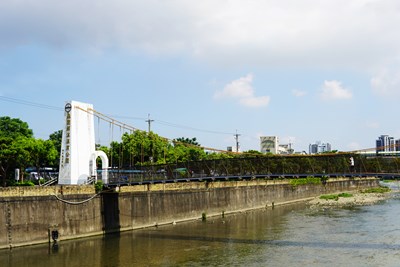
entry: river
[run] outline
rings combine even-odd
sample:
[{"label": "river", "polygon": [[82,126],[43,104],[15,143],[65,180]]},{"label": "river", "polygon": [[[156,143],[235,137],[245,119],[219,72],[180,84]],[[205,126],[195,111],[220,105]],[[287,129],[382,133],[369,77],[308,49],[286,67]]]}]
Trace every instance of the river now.
[{"label": "river", "polygon": [[199,221],[182,223],[126,232],[120,234],[59,242],[58,246],[40,245],[16,248],[0,251],[0,266],[36,267],[63,266],[67,267],[96,266],[334,266],[400,266],[400,193],[393,193],[392,197],[373,205],[348,208],[333,208],[311,207],[305,203],[282,206],[266,209],[208,218],[205,222]]}]

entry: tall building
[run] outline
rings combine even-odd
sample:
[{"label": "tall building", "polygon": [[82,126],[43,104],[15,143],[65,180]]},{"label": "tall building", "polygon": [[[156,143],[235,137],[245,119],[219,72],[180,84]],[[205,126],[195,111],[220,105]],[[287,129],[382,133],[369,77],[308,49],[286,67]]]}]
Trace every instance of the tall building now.
[{"label": "tall building", "polygon": [[316,141],[316,143],[314,144],[310,144],[309,147],[309,154],[316,154],[320,153],[327,152],[331,151],[331,145],[328,143],[323,143],[320,141]]},{"label": "tall building", "polygon": [[399,146],[396,145],[400,142],[399,140],[394,141],[396,140],[392,137],[388,135],[381,135],[376,141],[376,152],[384,152],[399,151]]}]

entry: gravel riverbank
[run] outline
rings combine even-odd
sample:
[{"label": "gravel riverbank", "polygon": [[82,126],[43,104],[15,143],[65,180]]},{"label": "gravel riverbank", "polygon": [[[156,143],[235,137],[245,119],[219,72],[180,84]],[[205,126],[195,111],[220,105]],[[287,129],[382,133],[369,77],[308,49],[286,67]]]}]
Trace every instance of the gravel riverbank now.
[{"label": "gravel riverbank", "polygon": [[390,198],[391,194],[390,192],[384,193],[365,193],[355,192],[349,197],[338,197],[338,199],[321,199],[320,197],[316,197],[308,203],[312,206],[348,206],[370,205],[383,200]]}]

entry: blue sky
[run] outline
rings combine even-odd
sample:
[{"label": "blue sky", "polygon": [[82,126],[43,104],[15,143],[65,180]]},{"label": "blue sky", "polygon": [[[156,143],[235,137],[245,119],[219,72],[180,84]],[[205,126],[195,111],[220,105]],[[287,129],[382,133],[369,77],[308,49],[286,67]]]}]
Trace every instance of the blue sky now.
[{"label": "blue sky", "polygon": [[[397,104],[400,94],[400,13],[400,2],[395,0],[331,0],[323,1],[301,0],[262,0],[242,1],[238,0],[202,1],[174,0],[157,1],[113,0],[60,1],[48,0],[3,0],[0,4],[0,116],[16,117],[27,122],[34,131],[36,137],[45,139],[63,126],[63,105],[69,100],[91,103],[97,111],[111,116],[136,128],[146,130],[148,113],[153,121],[151,130],[166,138],[195,137],[204,146],[222,149],[235,145],[234,133],[239,133],[241,150],[259,149],[259,135],[278,135],[282,144],[290,142],[296,151],[308,150],[309,144],[318,141],[327,142],[340,151],[349,151],[374,147],[376,138],[383,133],[400,139],[400,126],[397,120]],[[97,136],[103,144],[110,139],[110,135],[105,129]],[[106,129],[108,125],[100,123],[102,128]]]}]

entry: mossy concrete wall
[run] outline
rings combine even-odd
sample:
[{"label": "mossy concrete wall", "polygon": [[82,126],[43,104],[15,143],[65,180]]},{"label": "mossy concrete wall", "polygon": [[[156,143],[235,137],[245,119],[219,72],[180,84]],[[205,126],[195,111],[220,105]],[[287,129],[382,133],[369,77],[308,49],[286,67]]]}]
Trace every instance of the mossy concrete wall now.
[{"label": "mossy concrete wall", "polygon": [[263,208],[303,200],[323,194],[355,190],[365,188],[378,186],[378,180],[374,178],[357,178],[351,179],[339,178],[328,180],[326,184],[293,186],[286,180],[266,180],[180,183],[129,186],[117,188],[117,192],[106,192],[99,195],[95,194],[93,186],[59,186],[44,188],[30,188],[26,187],[12,188],[4,188],[0,190],[0,248],[5,248],[47,242],[51,241],[51,231],[58,230],[60,240],[134,229],[189,220],[200,219],[203,215],[212,216],[252,209]]}]

